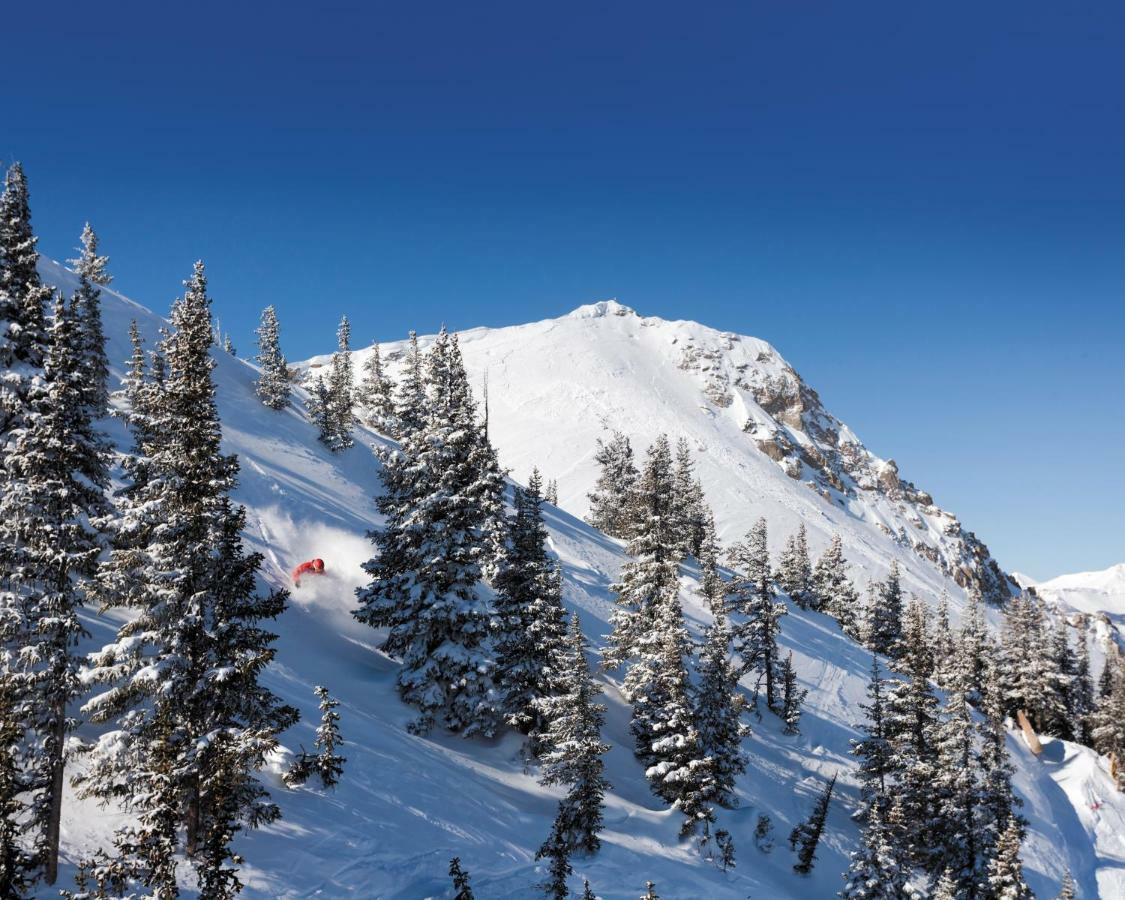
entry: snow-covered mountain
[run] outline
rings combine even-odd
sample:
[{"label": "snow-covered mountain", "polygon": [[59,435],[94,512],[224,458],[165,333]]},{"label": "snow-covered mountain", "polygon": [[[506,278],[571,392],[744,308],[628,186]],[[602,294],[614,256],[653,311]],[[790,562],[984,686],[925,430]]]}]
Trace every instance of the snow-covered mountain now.
[{"label": "snow-covered mountain", "polygon": [[[394,686],[396,663],[376,650],[381,635],[352,619],[353,589],[367,579],[359,566],[372,552],[364,532],[381,524],[371,499],[379,489],[379,463],[370,450],[386,439],[357,428],[357,447],[335,455],[321,445],[301,406],[277,414],[254,396],[254,368],[217,351],[216,377],[225,451],[238,454],[242,467],[237,499],[248,508],[246,544],[266,555],[262,581],[285,586],[292,565],[313,555],[326,559],[328,576],[306,582],[276,624],[279,654],[264,676],[270,688],[302,711],[303,721],[282,738],[287,749],[267,776],[284,819],[236,838],[249,898],[418,898],[451,896],[445,871],[451,856],[460,855],[480,899],[533,897],[544,872],[533,856],[551,826],[558,792],[542,788],[524,765],[517,736],[485,740],[407,733],[414,712],[400,704]],[[465,351],[478,374],[489,358],[491,423],[508,463],[522,476],[534,461],[560,480],[565,504],[581,512],[593,443],[606,416],[631,408],[628,421],[609,420],[632,434],[637,445],[660,430],[688,434],[700,448],[700,470],[731,538],[759,513],[770,515],[776,537],[804,519],[820,539],[839,527],[853,558],[871,576],[896,556],[911,568],[915,588],[933,590],[945,580],[936,567],[891,537],[914,502],[860,484],[860,465],[824,498],[811,464],[794,480],[766,454],[735,442],[754,440],[740,414],[767,428],[779,421],[730,378],[727,405],[706,399],[707,368],[679,368],[689,337],[705,353],[715,332],[684,324],[639,325],[606,305],[557,322],[569,354],[542,363],[550,379],[530,364],[522,384],[515,362],[519,329],[507,329],[508,355],[483,331],[465,335]],[[601,852],[591,860],[575,859],[575,868],[605,900],[636,898],[649,878],[665,898],[833,897],[860,835],[850,815],[858,794],[849,741],[857,736],[870,658],[825,616],[792,608],[782,624],[782,651],[791,651],[808,700],[799,735],[785,736],[777,718],[765,714],[745,744],[752,763],[737,785],[741,807],[719,815],[737,845],[738,867],[724,873],[678,837],[679,817],[653,797],[631,749],[627,708],[612,678],[606,678],[609,793]],[[1029,883],[1041,897],[1054,897],[1065,868],[1075,874],[1081,896],[1125,897],[1125,802],[1091,750],[1052,740],[1037,759],[1014,733],[1008,743],[1029,827],[1023,853]],[[563,564],[567,608],[578,610],[595,649],[604,644],[622,548],[565,510],[548,508],[551,547]],[[340,701],[347,765],[339,790],[286,789],[278,776],[289,754],[310,742],[318,717],[312,687],[324,683]],[[107,843],[125,815],[68,798],[65,806],[63,884],[72,876],[74,860]],[[808,814],[816,790],[836,771],[841,778],[813,873],[795,876],[784,835]],[[110,290],[103,298],[109,355],[120,378],[131,318],[152,344],[164,320]],[[924,528],[913,527],[953,563],[955,544],[935,513],[921,513]],[[707,620],[690,569],[683,580],[685,611],[694,631]],[[120,620],[87,611],[91,647],[107,642]],[[772,818],[775,847],[768,853],[757,848],[752,834],[761,814]],[[745,358],[766,353],[767,344],[731,338],[746,354],[720,363],[729,376]],[[44,280],[70,290],[75,280],[55,263],[41,265]],[[522,411],[548,436],[515,425]],[[601,389],[583,366],[595,366],[609,381]],[[552,330],[552,322],[527,327],[527,339]],[[793,425],[778,433],[793,442],[803,430]],[[648,341],[661,354],[633,351],[634,344]],[[596,347],[602,328],[619,343]],[[737,475],[727,484],[716,479],[726,465]],[[222,285],[212,285],[219,314],[223,306]],[[128,443],[118,424],[110,422],[112,438]],[[817,409],[818,428],[836,422]],[[622,390],[609,373],[617,357]],[[568,410],[571,403],[592,415],[590,421]],[[699,421],[681,415],[694,402]],[[775,355],[773,375],[788,371]]]},{"label": "snow-covered mountain", "polygon": [[[597,439],[617,429],[628,435],[638,456],[660,432],[687,439],[696,454],[697,469],[725,542],[741,537],[759,515],[769,519],[775,547],[802,520],[809,529],[812,549],[818,551],[839,531],[848,555],[870,577],[880,577],[894,557],[913,576],[918,592],[932,593],[946,577],[961,588],[978,587],[992,601],[1006,599],[1013,587],[981,541],[922,489],[901,478],[894,460],[876,457],[846,425],[826,410],[815,392],[771,345],[759,339],[716,330],[696,323],[642,316],[613,300],[580,307],[560,318],[507,328],[478,328],[458,333],[466,364],[477,385],[488,387],[490,435],[514,477],[522,480],[537,465],[546,478],[557,478],[561,507],[581,517],[588,511],[587,495],[598,476],[594,455]],[[403,356],[405,341],[379,345],[392,373]],[[330,358],[322,355],[302,365],[312,377]],[[355,352],[358,372],[370,348]]]}]

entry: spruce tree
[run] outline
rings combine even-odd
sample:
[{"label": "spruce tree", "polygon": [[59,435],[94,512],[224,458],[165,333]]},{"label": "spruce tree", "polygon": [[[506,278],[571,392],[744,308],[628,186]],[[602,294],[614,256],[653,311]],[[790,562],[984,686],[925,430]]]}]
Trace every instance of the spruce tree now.
[{"label": "spruce tree", "polygon": [[714,822],[714,813],[707,800],[714,795],[713,762],[703,750],[689,695],[690,687],[685,658],[691,651],[678,597],[672,594],[663,600],[652,629],[653,646],[645,648],[626,676],[625,693],[632,705],[633,714],[630,727],[635,739],[637,756],[645,766],[645,774],[654,793],[682,812],[685,818],[680,834],[689,834],[701,823]]},{"label": "spruce tree", "polygon": [[926,606],[918,597],[912,597],[907,604],[903,614],[900,654],[896,664],[899,670],[928,679],[934,675],[935,665],[930,634],[928,611]]},{"label": "spruce tree", "polygon": [[874,652],[890,658],[898,657],[902,627],[902,594],[898,562],[893,560],[886,581],[872,585],[869,591],[868,603],[865,613],[863,636],[866,645]]},{"label": "spruce tree", "polygon": [[343,316],[337,332],[338,350],[333,354],[327,387],[329,396],[328,410],[326,416],[329,429],[327,444],[332,450],[337,451],[348,448],[353,445],[352,426],[354,397],[353,368],[350,350],[350,324],[347,316]]},{"label": "spruce tree", "polygon": [[640,900],[660,900],[660,899],[656,892],[654,882],[650,881],[647,881],[645,894],[640,897]]},{"label": "spruce tree", "polygon": [[796,827],[790,835],[790,845],[798,853],[798,861],[792,868],[800,874],[808,874],[812,870],[816,857],[816,851],[826,823],[827,815],[837,777],[835,773],[818,798],[810,818]]},{"label": "spruce tree", "polygon": [[369,535],[380,552],[363,567],[373,581],[356,591],[359,607],[353,615],[370,626],[389,628],[381,649],[402,661],[397,680],[400,697],[421,713],[411,729],[424,734],[436,724],[466,735],[494,733],[498,716],[492,681],[494,663],[488,643],[492,610],[479,589],[492,514],[487,506],[494,501],[495,480],[481,465],[486,444],[479,429],[467,378],[444,329],[427,356],[425,422],[403,437],[401,448],[385,454],[380,474],[385,492],[375,501],[387,520],[384,529]]},{"label": "spruce tree", "polygon": [[858,596],[847,575],[846,561],[843,555],[842,541],[839,535],[835,533],[831,542],[818,561],[813,572],[812,581],[812,589],[818,608],[836,618],[846,632],[855,636],[859,617]]},{"label": "spruce tree", "polygon": [[890,728],[888,720],[886,681],[882,676],[877,655],[873,655],[871,672],[867,689],[868,703],[859,705],[865,714],[865,722],[859,726],[864,738],[852,742],[852,753],[860,759],[859,768],[863,819],[868,818],[873,807],[883,805],[882,812],[886,812],[885,802],[890,793],[891,780],[896,770],[895,749],[890,739]]},{"label": "spruce tree", "polygon": [[25,809],[21,796],[27,791],[29,784],[23,768],[21,747],[24,729],[20,721],[22,713],[19,697],[21,690],[18,676],[6,665],[4,671],[0,672],[0,897],[23,897],[35,873],[36,858],[30,853],[23,842]]},{"label": "spruce tree", "polygon": [[394,394],[393,401],[394,408],[392,436],[403,442],[409,435],[423,427],[427,416],[427,404],[423,354],[419,348],[416,331],[409,331],[408,345],[402,377]]},{"label": "spruce tree", "polygon": [[698,557],[704,534],[708,512],[701,485],[694,475],[694,466],[689,445],[686,439],[680,438],[677,443],[675,467],[673,477],[673,511],[678,532],[681,536],[681,552],[683,556],[692,555]]},{"label": "spruce tree", "polygon": [[989,866],[987,878],[988,896],[997,900],[1032,900],[1034,895],[1024,880],[1021,861],[1019,856],[1021,840],[1018,824],[1013,819],[1001,836],[996,853]]},{"label": "spruce tree", "polygon": [[455,892],[453,900],[474,900],[473,894],[470,884],[469,874],[462,869],[459,857],[453,857],[450,862],[449,871],[449,875],[452,880],[453,886]]},{"label": "spruce tree", "polygon": [[285,409],[290,404],[291,388],[288,366],[280,347],[279,324],[274,306],[270,305],[263,310],[257,331],[258,341],[258,353],[256,360],[260,368],[260,374],[256,384],[257,395],[266,406],[275,410]]},{"label": "spruce tree", "polygon": [[107,271],[108,257],[98,255],[98,237],[90,225],[86,222],[81,237],[81,252],[78,258],[68,261],[79,276],[79,286],[72,302],[76,308],[75,316],[79,323],[80,337],[75,338],[82,347],[84,400],[94,420],[104,416],[108,406],[108,382],[109,372],[100,302],[101,288],[112,283],[112,277]]},{"label": "spruce tree", "polygon": [[1079,625],[1077,655],[1073,686],[1073,713],[1072,730],[1080,742],[1087,745],[1091,744],[1090,729],[1090,719],[1095,707],[1094,695],[1089,648],[1089,640],[1085,618],[1083,617]]},{"label": "spruce tree", "polygon": [[812,572],[808,552],[806,527],[802,521],[797,532],[789,537],[779,563],[778,580],[783,591],[803,610],[813,606],[816,595],[813,589]]},{"label": "spruce tree", "polygon": [[802,703],[807,695],[807,691],[798,687],[796,673],[791,650],[783,663],[781,669],[782,691],[782,705],[779,713],[785,724],[783,732],[790,735],[798,734]]},{"label": "spruce tree", "polygon": [[939,597],[933,627],[930,634],[930,654],[934,664],[933,678],[939,687],[947,690],[953,681],[957,644],[950,624],[949,613],[949,597],[947,591],[943,588]]},{"label": "spruce tree", "polygon": [[1044,627],[1049,639],[1049,664],[1045,679],[1045,694],[1040,699],[1042,727],[1048,733],[1065,740],[1074,740],[1075,734],[1073,729],[1076,705],[1074,698],[1076,663],[1069,641],[1069,627],[1064,616],[1057,616],[1053,625]]},{"label": "spruce tree", "polygon": [[735,626],[735,646],[742,660],[742,672],[757,671],[760,685],[764,682],[767,704],[772,709],[777,708],[779,669],[777,639],[780,629],[779,619],[786,613],[784,605],[775,600],[767,543],[767,525],[765,519],[760,519],[749,532],[745,542],[733,546],[729,552],[730,565],[735,571],[735,577],[730,585],[729,600],[732,610],[743,615],[745,620]]},{"label": "spruce tree", "polygon": [[569,895],[567,880],[573,871],[570,861],[570,847],[567,839],[554,828],[547,840],[537,851],[536,859],[548,858],[550,862],[548,879],[540,885],[546,897],[552,900],[565,900]]},{"label": "spruce tree", "polygon": [[556,507],[559,505],[558,486],[557,479],[549,479],[544,490],[544,501],[549,504]]},{"label": "spruce tree", "polygon": [[323,376],[318,376],[309,387],[309,396],[307,407],[310,420],[317,429],[319,440],[327,446],[333,446],[334,440],[334,424],[332,416],[332,398],[328,383]]},{"label": "spruce tree", "polygon": [[595,459],[601,470],[593,492],[588,495],[590,510],[586,520],[596,528],[613,537],[628,540],[633,536],[633,490],[639,476],[634,461],[633,451],[628,437],[620,432],[615,432],[608,442],[598,439]]},{"label": "spruce tree", "polygon": [[599,900],[593,891],[588,880],[589,879],[583,879],[583,892],[580,900]]},{"label": "spruce tree", "polygon": [[952,665],[948,675],[942,678],[942,686],[948,690],[963,689],[967,691],[971,701],[978,702],[985,692],[986,672],[989,666],[988,660],[995,655],[993,645],[984,616],[982,598],[979,591],[973,590],[969,592],[969,605],[964,615],[952,657]]},{"label": "spruce tree", "polygon": [[261,673],[274,657],[274,636],[259,625],[284,611],[287,593],[255,594],[260,554],[246,554],[241,542],[246,512],[229,499],[237,478],[237,458],[223,455],[210,352],[214,339],[203,265],[198,262],[183,297],[174,304],[171,319],[175,330],[163,344],[167,369],[156,393],[145,400],[153,437],[140,447],[149,476],[121,498],[114,547],[102,565],[98,585],[104,607],[131,607],[137,615],[119,628],[116,641],[92,656],[86,681],[103,687],[82,707],[93,721],[117,726],[98,739],[89,768],[76,782],[83,796],[118,797],[142,815],[131,841],[152,861],[145,883],[174,881],[175,862],[167,856],[182,823],[204,895],[228,895],[239,887],[230,840],[241,826],[255,827],[276,820],[281,813],[255,775],[278,745],[277,735],[297,721],[297,713],[260,684]]},{"label": "spruce tree", "polygon": [[551,695],[557,674],[557,661],[566,640],[566,627],[561,595],[561,568],[547,552],[547,532],[542,520],[541,477],[534,469],[526,488],[515,488],[514,515],[508,523],[508,536],[499,571],[492,583],[496,593],[495,614],[496,681],[505,720],[524,734],[532,735],[532,751],[544,726],[542,714],[537,708],[538,701]]},{"label": "spruce tree", "polygon": [[103,537],[92,525],[109,512],[103,490],[108,483],[106,442],[95,428],[88,390],[88,361],[81,307],[57,298],[51,321],[43,379],[34,386],[29,399],[37,412],[27,428],[15,434],[6,449],[8,486],[0,501],[4,555],[11,565],[6,571],[22,589],[22,599],[32,626],[24,637],[21,655],[29,661],[24,670],[33,740],[36,798],[33,810],[48,885],[56,880],[62,802],[66,736],[73,723],[68,718],[68,706],[77,694],[80,662],[74,647],[85,633],[78,612],[86,601]]},{"label": "spruce tree", "polygon": [[745,771],[748,761],[741,747],[742,739],[750,733],[749,727],[741,721],[744,703],[737,689],[738,674],[730,655],[731,633],[721,606],[713,601],[713,608],[717,610],[714,621],[708,629],[699,658],[699,678],[694,694],[694,715],[702,753],[710,758],[712,791],[706,800],[728,809],[738,805],[734,790],[736,778]]},{"label": "spruce tree", "polygon": [[1057,900],[1075,900],[1076,894],[1076,886],[1072,875],[1069,869],[1065,869],[1064,874]]},{"label": "spruce tree", "polygon": [[52,290],[41,283],[37,269],[37,241],[32,229],[27,182],[21,164],[16,161],[7,171],[4,190],[0,197],[0,325],[0,367],[7,375],[0,384],[0,435],[4,435],[14,427],[18,427],[29,384],[40,368],[46,351],[45,307]]},{"label": "spruce tree", "polygon": [[334,788],[341,777],[346,758],[336,753],[336,748],[343,743],[339,727],[340,717],[336,710],[340,703],[330,696],[326,687],[317,686],[314,691],[319,700],[322,721],[317,729],[315,743],[316,753],[301,752],[294,764],[284,777],[286,784],[292,787],[303,784],[314,774],[318,776],[324,788]]},{"label": "spruce tree", "polygon": [[363,365],[363,375],[357,391],[357,404],[364,412],[364,422],[382,433],[392,433],[394,420],[393,384],[390,378],[384,371],[379,347],[377,343],[373,343],[369,354]]},{"label": "spruce tree", "polygon": [[894,836],[887,827],[877,806],[873,806],[864,824],[862,849],[852,853],[850,866],[844,876],[847,883],[839,895],[846,900],[902,900],[907,897],[907,882],[909,868],[899,857],[894,845]]},{"label": "spruce tree", "polygon": [[936,743],[938,766],[930,787],[936,802],[935,848],[939,853],[931,857],[932,871],[947,871],[957,886],[958,896],[975,897],[981,872],[980,837],[980,815],[977,805],[979,790],[974,745],[974,730],[966,692],[954,691],[947,696],[943,720],[937,730]]},{"label": "spruce tree", "polygon": [[987,692],[983,702],[985,717],[979,725],[980,745],[977,762],[979,771],[976,803],[978,814],[979,851],[983,867],[998,854],[1001,837],[1014,819],[1022,828],[1022,821],[1015,812],[1021,801],[1014,794],[1011,782],[1014,769],[1007,752],[1007,735],[1000,709],[998,692],[994,689]]},{"label": "spruce tree", "polygon": [[560,802],[553,831],[571,851],[594,853],[599,849],[605,793],[609,786],[604,776],[603,756],[610,748],[601,738],[606,706],[596,701],[602,690],[592,679],[586,656],[586,644],[577,613],[571,617],[567,641],[554,664],[558,668],[554,694],[537,699],[536,706],[547,724],[541,743],[541,783],[548,785],[566,785],[567,792]]},{"label": "spruce tree", "polygon": [[633,533],[626,550],[631,558],[622,568],[619,582],[613,586],[618,607],[612,617],[613,630],[603,657],[606,667],[613,668],[640,654],[643,644],[650,655],[655,655],[658,638],[653,632],[656,615],[667,599],[677,595],[680,553],[679,538],[675,529],[671,453],[667,438],[662,436],[649,448],[643,472],[631,490]]}]

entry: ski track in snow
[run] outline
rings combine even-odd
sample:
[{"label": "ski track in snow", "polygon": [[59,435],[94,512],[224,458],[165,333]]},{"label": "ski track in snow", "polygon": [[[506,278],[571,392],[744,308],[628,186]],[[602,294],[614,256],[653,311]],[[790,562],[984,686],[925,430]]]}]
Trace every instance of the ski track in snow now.
[{"label": "ski track in snow", "polygon": [[[244,896],[255,898],[417,898],[449,896],[448,860],[460,855],[480,899],[535,897],[534,886],[546,873],[533,857],[552,823],[559,790],[542,788],[524,767],[518,736],[465,740],[439,732],[422,739],[406,732],[413,713],[399,702],[394,688],[395,662],[376,650],[381,635],[351,618],[355,588],[367,580],[359,566],[372,552],[365,533],[380,523],[373,502],[380,467],[370,449],[387,441],[357,428],[357,446],[336,456],[320,446],[299,408],[277,413],[263,407],[253,394],[254,367],[216,351],[216,372],[226,451],[239,454],[242,467],[237,499],[248,507],[247,545],[263,554],[262,587],[286,587],[292,567],[313,555],[326,559],[328,575],[306,580],[276,625],[279,655],[264,677],[270,688],[301,710],[303,720],[283,737],[284,751],[262,776],[285,814],[280,822],[236,838],[236,849],[246,857]],[[866,686],[870,658],[826,617],[793,609],[782,621],[782,651],[792,650],[802,686],[810,691],[799,736],[784,736],[776,716],[751,717],[750,769],[739,783],[740,808],[719,812],[718,825],[731,831],[737,847],[738,868],[724,874],[676,837],[680,819],[654,798],[632,753],[627,710],[618,690],[620,672],[606,676],[608,777],[615,789],[607,798],[603,851],[591,859],[575,858],[575,887],[585,875],[604,900],[633,900],[650,878],[665,898],[834,897],[859,834],[850,816],[859,795],[850,750]],[[1035,759],[1016,736],[1009,737],[1030,827],[1023,857],[1029,881],[1040,897],[1054,896],[1065,865],[1077,877],[1081,896],[1125,897],[1125,804],[1089,749],[1050,741],[1042,759]],[[594,648],[603,645],[613,604],[609,588],[624,558],[621,546],[561,509],[546,508],[551,544],[565,566],[567,607],[579,611]],[[347,762],[342,783],[334,793],[307,787],[289,791],[279,779],[287,756],[312,743],[319,715],[312,688],[323,683],[339,698]],[[108,841],[126,815],[69,797],[64,815],[62,886],[71,880],[76,860]],[[808,878],[795,875],[785,837],[809,812],[817,791],[838,770],[840,779],[815,869]],[[150,347],[163,320],[107,289],[102,298],[115,379],[128,355],[128,322],[136,317]],[[588,465],[592,447],[579,435],[551,458],[546,477],[561,477]],[[761,479],[761,490],[803,518],[817,511],[805,488]],[[887,556],[865,532],[852,530],[848,550],[869,573],[878,573]],[[122,615],[83,614],[93,648],[109,640]],[[685,578],[685,613],[695,629],[708,618],[694,594],[694,569]],[[756,849],[752,834],[760,813],[772,817],[774,849],[769,855]],[[931,593],[940,580],[914,563],[910,574],[915,588]],[[70,289],[74,279],[57,265],[43,262],[45,280]],[[796,520],[772,520],[772,543],[782,539]],[[492,403],[499,403],[508,385],[499,377],[490,385]],[[128,444],[119,422],[106,427],[121,447]],[[747,471],[747,460],[723,457],[720,465]],[[687,401],[663,386],[670,407]],[[717,469],[703,466],[705,486]],[[1090,795],[1105,805],[1091,811]]]}]

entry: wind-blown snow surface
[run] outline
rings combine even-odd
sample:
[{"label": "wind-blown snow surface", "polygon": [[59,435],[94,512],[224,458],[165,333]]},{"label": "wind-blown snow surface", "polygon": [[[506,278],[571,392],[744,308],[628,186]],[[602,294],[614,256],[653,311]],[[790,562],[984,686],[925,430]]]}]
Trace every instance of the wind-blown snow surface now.
[{"label": "wind-blown snow surface", "polygon": [[[264,408],[253,394],[254,369],[241,361],[216,352],[218,393],[226,450],[240,455],[242,470],[237,499],[248,507],[247,544],[265,554],[264,582],[283,586],[293,565],[314,555],[326,559],[329,576],[307,580],[277,624],[279,654],[265,676],[270,687],[302,710],[303,722],[282,738],[290,753],[310,744],[318,717],[312,687],[324,683],[340,700],[347,766],[338,790],[286,789],[272,773],[270,786],[285,815],[278,824],[237,838],[249,897],[423,898],[449,896],[447,860],[460,855],[482,900],[533,896],[542,872],[533,855],[550,828],[558,793],[541,788],[521,760],[519,739],[510,734],[491,741],[411,736],[404,726],[414,717],[394,693],[395,662],[376,650],[381,634],[352,621],[353,589],[365,580],[359,566],[370,552],[364,531],[380,524],[371,499],[378,489],[378,463],[369,449],[384,439],[363,431],[352,450],[334,456],[321,446],[299,409],[276,413]],[[719,813],[719,826],[731,830],[738,849],[738,868],[724,874],[677,837],[679,819],[653,797],[629,749],[628,712],[611,680],[607,681],[610,793],[601,853],[574,866],[605,900],[635,898],[651,878],[664,898],[829,897],[836,892],[859,833],[849,817],[857,796],[849,743],[859,719],[869,660],[827,617],[794,609],[782,622],[784,648],[793,650],[802,685],[810,690],[801,736],[784,736],[775,717],[766,713],[746,743],[752,765],[739,784],[740,809]],[[1082,896],[1125,896],[1121,831],[1125,808],[1090,751],[1058,743],[1037,761],[1014,737],[1010,742],[1030,828],[1024,854],[1031,886],[1043,897],[1053,896],[1065,866],[1075,873]],[[578,610],[595,647],[603,644],[612,603],[609,587],[624,557],[620,546],[562,510],[548,509],[551,544],[565,566],[567,606]],[[812,876],[797,877],[785,839],[792,826],[809,813],[816,790],[837,770],[841,784]],[[64,883],[78,858],[108,841],[122,814],[70,800],[64,817]],[[112,361],[126,360],[128,320],[137,318],[150,343],[163,320],[108,290],[103,303]],[[757,849],[751,836],[760,813],[773,819],[775,847],[768,855]],[[577,440],[543,462],[549,473],[568,481],[567,454],[588,452]],[[95,646],[108,640],[117,622],[90,611],[85,620]],[[706,615],[692,595],[694,572],[684,582],[687,613],[696,628]],[[55,264],[42,264],[47,281],[70,287],[73,279]],[[781,530],[812,511],[795,503]],[[498,378],[490,386],[494,410],[506,387]],[[1090,795],[1105,801],[1099,810],[1090,810]],[[119,426],[109,424],[116,441],[125,442]],[[914,586],[934,585],[918,573]],[[222,287],[212,286],[221,311]],[[568,400],[545,398],[556,408]]]}]

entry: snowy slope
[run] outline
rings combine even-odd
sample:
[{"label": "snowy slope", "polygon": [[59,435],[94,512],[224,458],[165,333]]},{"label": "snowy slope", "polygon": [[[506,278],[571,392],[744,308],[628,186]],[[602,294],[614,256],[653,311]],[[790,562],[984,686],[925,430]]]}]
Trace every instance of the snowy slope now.
[{"label": "snowy slope", "polygon": [[[352,589],[365,579],[358,566],[371,552],[363,533],[379,523],[371,498],[378,489],[378,463],[368,448],[383,439],[361,431],[359,446],[336,456],[323,449],[299,409],[275,414],[253,396],[253,368],[220,352],[216,372],[226,451],[238,453],[243,467],[237,498],[249,507],[247,542],[266,556],[265,580],[282,585],[293,564],[316,554],[327,560],[330,576],[302,587],[278,624],[279,656],[265,675],[271,688],[301,709],[305,720],[282,739],[290,752],[310,743],[317,716],[312,686],[325,683],[340,700],[348,764],[338,791],[288,790],[272,779],[285,818],[261,832],[238,837],[250,897],[420,898],[449,896],[445,870],[450,856],[461,855],[481,900],[536,896],[531,887],[542,876],[533,855],[550,827],[557,794],[540,788],[519,757],[519,741],[510,735],[492,741],[412,737],[403,727],[414,716],[398,702],[393,686],[395,663],[375,650],[380,634],[351,620]],[[607,682],[610,794],[602,853],[575,866],[606,900],[634,899],[651,877],[664,898],[827,897],[834,895],[858,835],[848,815],[857,796],[849,748],[866,682],[869,659],[824,616],[795,610],[782,622],[784,647],[793,650],[802,685],[810,690],[801,736],[783,736],[774,716],[765,715],[746,744],[753,763],[740,783],[741,809],[720,813],[719,825],[732,831],[738,850],[738,869],[724,874],[676,838],[679,821],[653,798],[629,749],[628,712],[612,682]],[[1035,760],[1015,737],[1009,742],[1019,770],[1016,785],[1032,825],[1024,853],[1031,884],[1043,898],[1053,896],[1065,866],[1075,872],[1083,896],[1125,896],[1113,823],[1125,822],[1125,803],[1106,785],[1090,752],[1063,744],[1060,760]],[[564,511],[549,510],[550,543],[565,567],[567,607],[578,609],[595,647],[603,644],[612,600],[608,588],[624,558],[620,547]],[[816,868],[809,878],[796,877],[784,836],[809,811],[815,790],[835,771],[841,772],[840,800],[833,804]],[[772,483],[769,467],[728,459],[748,479],[735,497],[718,497],[728,518],[755,487],[791,522],[822,513],[832,524],[851,520],[807,491],[809,505]],[[68,801],[64,823],[64,853],[70,862],[105,842],[122,817],[119,812]],[[103,300],[112,361],[126,360],[128,322],[135,317],[151,342],[163,320],[109,291]],[[872,569],[894,552],[910,560],[908,550],[881,544],[858,526],[848,536]],[[578,479],[565,446],[539,461],[565,485]],[[768,855],[755,848],[752,831],[762,812],[774,819],[776,847]],[[91,611],[85,619],[95,646],[108,639],[116,623]],[[696,627],[705,619],[685,577],[686,611]],[[492,409],[504,403],[512,381],[491,380]],[[43,263],[43,277],[55,284],[73,283],[57,265]],[[1094,816],[1084,795],[1088,787],[1107,803]],[[918,583],[934,583],[925,566],[916,566]],[[574,439],[568,452],[586,454],[585,440]],[[567,501],[577,505],[581,492],[570,486]],[[223,291],[213,285],[220,311]],[[550,401],[560,411],[568,399]]]},{"label": "snowy slope", "polygon": [[[594,455],[597,440],[617,428],[629,436],[640,461],[648,444],[661,432],[688,440],[725,544],[742,536],[759,515],[769,518],[775,550],[801,520],[808,526],[812,549],[818,553],[836,531],[843,536],[846,554],[861,569],[861,581],[883,576],[893,557],[906,569],[909,588],[936,596],[941,586],[979,586],[994,600],[1006,598],[1010,586],[984,546],[950,513],[936,506],[928,494],[899,478],[896,463],[872,455],[846,425],[825,410],[816,394],[770,344],[754,338],[722,332],[695,323],[644,317],[611,300],[578,308],[562,318],[500,329],[480,328],[458,333],[465,361],[476,386],[489,385],[489,433],[515,479],[526,478],[533,466],[558,481],[561,506],[580,517],[588,511],[587,496],[598,476]],[[400,342],[379,345],[393,374],[406,346]],[[323,355],[303,364],[312,376],[329,360]],[[358,372],[370,349],[355,352]],[[424,348],[433,338],[419,339]]]}]

